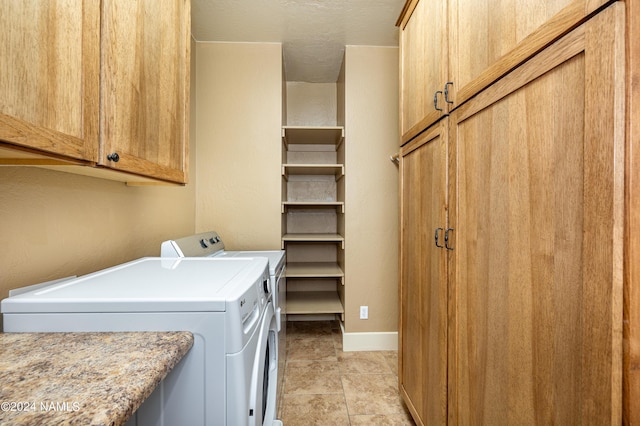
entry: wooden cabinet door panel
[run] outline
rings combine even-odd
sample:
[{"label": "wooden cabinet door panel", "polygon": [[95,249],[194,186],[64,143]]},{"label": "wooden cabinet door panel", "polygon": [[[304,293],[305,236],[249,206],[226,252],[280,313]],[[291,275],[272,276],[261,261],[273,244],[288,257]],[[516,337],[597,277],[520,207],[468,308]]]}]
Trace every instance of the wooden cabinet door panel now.
[{"label": "wooden cabinet door panel", "polygon": [[434,107],[434,95],[436,91],[442,91],[444,86],[447,73],[446,0],[419,0],[408,4],[415,9],[407,12],[400,23],[400,85],[401,103],[400,108],[401,144],[404,144],[441,117],[448,108],[441,93],[437,104],[445,111],[437,111]]},{"label": "wooden cabinet door panel", "polygon": [[627,137],[626,156],[628,163],[626,183],[627,184],[626,195],[625,264],[625,285],[623,338],[625,343],[623,370],[623,424],[628,425],[640,424],[640,85],[629,83],[640,81],[640,3],[636,2],[625,2],[627,24],[626,35],[628,44],[627,49],[628,56],[627,65],[627,92],[629,100],[627,114]]},{"label": "wooden cabinet door panel", "polygon": [[[172,181],[186,182],[188,129],[190,22],[189,0],[104,0],[103,5],[103,37],[102,41],[103,61],[103,144],[100,163],[110,167],[130,172]],[[110,161],[107,156],[116,152],[120,158],[118,162]]]},{"label": "wooden cabinet door panel", "polygon": [[444,248],[436,248],[434,234],[439,227],[439,244],[443,246],[446,223],[446,155],[447,134],[446,119],[401,149],[401,241],[400,330],[399,377],[401,393],[417,422],[426,425],[446,424],[446,329],[447,313],[446,254]]},{"label": "wooden cabinet door panel", "polygon": [[450,336],[449,403],[451,420],[456,424],[621,424],[622,298],[622,252],[624,159],[624,5],[615,3],[496,84],[455,111],[451,117],[451,155],[456,157],[457,173],[451,173],[450,212],[455,233],[455,248],[450,266]]},{"label": "wooden cabinet door panel", "polygon": [[450,79],[455,82],[451,92],[456,104],[461,104],[475,94],[492,83],[569,30],[610,0],[505,0],[498,2],[491,0],[476,0],[472,1],[450,0],[449,29],[449,43]]},{"label": "wooden cabinet door panel", "polygon": [[82,160],[97,161],[99,141],[99,118],[100,16],[99,1],[25,1],[1,0],[0,5],[0,25],[3,29],[0,38],[0,140],[16,145]]}]

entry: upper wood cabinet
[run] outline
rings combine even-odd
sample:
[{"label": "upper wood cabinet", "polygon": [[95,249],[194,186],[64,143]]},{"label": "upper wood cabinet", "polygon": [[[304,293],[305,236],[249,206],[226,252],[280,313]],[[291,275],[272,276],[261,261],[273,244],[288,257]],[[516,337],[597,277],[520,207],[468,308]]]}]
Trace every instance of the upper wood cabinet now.
[{"label": "upper wood cabinet", "polygon": [[99,129],[100,69],[100,2],[76,0],[27,1],[0,0],[0,25],[3,29],[0,37],[0,140],[24,147],[33,148],[45,153],[56,154],[73,159],[94,162],[98,160]]},{"label": "upper wood cabinet", "polygon": [[[3,94],[0,103],[0,143],[4,147],[27,148],[30,152],[99,168],[128,172],[134,181],[139,176],[183,184],[187,181],[188,149],[190,38],[190,0],[97,0],[16,2],[12,0],[0,0],[1,20],[4,30],[0,36],[0,88]],[[11,160],[4,150],[4,164],[11,164]],[[28,164],[29,159],[22,159],[17,164]]]},{"label": "upper wood cabinet", "polygon": [[[187,151],[189,118],[190,9],[189,0],[104,0],[102,20],[102,61],[103,115],[101,156],[99,163],[115,169],[177,182],[186,182],[188,155]],[[117,153],[118,162],[112,159]]]},{"label": "upper wood cabinet", "polygon": [[443,87],[446,81],[448,72],[447,47],[447,29],[446,0],[408,1],[405,7],[405,11],[398,22],[401,29],[400,34],[400,91],[401,95],[400,114],[400,124],[403,143],[409,140],[448,112],[449,105],[444,98]]},{"label": "upper wood cabinet", "polygon": [[[408,0],[398,21],[400,29],[401,120],[401,145],[407,142],[442,116],[466,101],[572,29],[609,0],[541,0],[533,3],[516,0],[495,1],[489,0],[466,1],[460,0]],[[420,83],[420,77],[424,78],[427,83]]]},{"label": "upper wood cabinet", "polygon": [[493,0],[449,0],[449,40],[450,80],[455,82],[450,96],[456,104],[461,104],[561,36],[566,33],[610,0],[540,0],[535,2],[516,0],[497,1]]}]

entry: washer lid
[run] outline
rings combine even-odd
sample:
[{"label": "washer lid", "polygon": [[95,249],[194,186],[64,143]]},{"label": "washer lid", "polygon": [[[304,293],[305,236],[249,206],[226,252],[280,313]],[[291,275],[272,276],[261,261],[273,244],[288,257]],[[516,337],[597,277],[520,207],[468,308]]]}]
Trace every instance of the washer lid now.
[{"label": "washer lid", "polygon": [[267,267],[267,259],[259,258],[219,259],[203,258],[144,258],[11,297],[2,301],[1,309],[2,313],[35,312],[165,312],[203,311],[207,312],[226,311],[226,302],[233,302],[243,297],[257,298],[262,279]]}]

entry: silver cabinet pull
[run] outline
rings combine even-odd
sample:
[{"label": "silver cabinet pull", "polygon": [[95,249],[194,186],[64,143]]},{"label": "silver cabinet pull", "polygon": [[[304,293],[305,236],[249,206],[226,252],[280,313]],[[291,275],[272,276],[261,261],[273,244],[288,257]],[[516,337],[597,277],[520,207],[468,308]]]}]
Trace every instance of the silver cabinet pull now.
[{"label": "silver cabinet pull", "polygon": [[447,228],[444,235],[445,244],[445,248],[448,250],[453,250],[454,248],[449,245],[449,232],[456,230],[453,228]]},{"label": "silver cabinet pull", "polygon": [[436,227],[434,239],[435,237],[435,243],[436,247],[440,248],[444,248],[444,246],[440,244],[439,243],[439,231],[443,231],[445,229],[440,227],[438,228],[437,229]]}]

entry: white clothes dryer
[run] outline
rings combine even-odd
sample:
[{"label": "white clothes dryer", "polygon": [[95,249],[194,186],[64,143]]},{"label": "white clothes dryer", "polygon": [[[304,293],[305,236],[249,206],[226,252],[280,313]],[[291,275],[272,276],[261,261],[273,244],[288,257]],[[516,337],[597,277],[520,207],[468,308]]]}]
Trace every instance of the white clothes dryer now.
[{"label": "white clothes dryer", "polygon": [[269,290],[274,307],[278,332],[279,348],[278,360],[279,368],[277,395],[282,395],[283,390],[284,366],[286,355],[286,254],[285,250],[243,251],[231,251],[225,250],[225,245],[218,233],[214,231],[209,231],[173,240],[164,241],[161,245],[161,257],[171,257],[175,258],[186,257],[227,258],[252,257],[266,257],[268,261],[271,286]]},{"label": "white clothes dryer", "polygon": [[189,331],[194,334],[194,346],[129,420],[128,425],[245,425],[250,426],[279,424],[275,421],[278,341],[273,306],[267,294],[269,275],[266,258],[218,259],[188,259],[144,258],[88,275],[17,291],[1,302],[0,309],[4,315],[4,332]]}]

